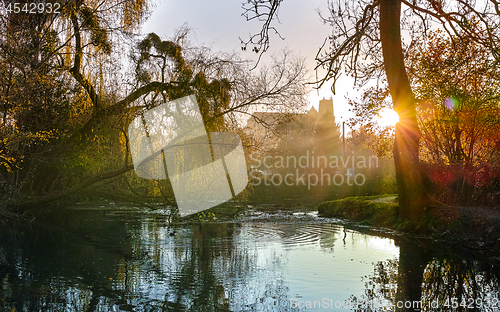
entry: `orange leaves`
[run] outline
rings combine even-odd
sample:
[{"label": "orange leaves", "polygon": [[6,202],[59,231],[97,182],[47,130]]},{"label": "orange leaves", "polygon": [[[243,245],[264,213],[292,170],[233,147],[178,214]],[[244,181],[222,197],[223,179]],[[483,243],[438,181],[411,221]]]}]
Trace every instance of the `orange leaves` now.
[{"label": "orange leaves", "polygon": [[477,164],[487,161],[484,156],[490,152],[493,146],[489,138],[500,130],[500,108],[499,104],[500,94],[499,84],[500,73],[487,48],[476,43],[472,39],[465,36],[461,38],[444,39],[442,32],[432,32],[427,42],[415,45],[407,60],[412,86],[418,101],[417,107],[420,127],[425,138],[422,145],[424,159],[445,164],[456,163],[466,163]]}]

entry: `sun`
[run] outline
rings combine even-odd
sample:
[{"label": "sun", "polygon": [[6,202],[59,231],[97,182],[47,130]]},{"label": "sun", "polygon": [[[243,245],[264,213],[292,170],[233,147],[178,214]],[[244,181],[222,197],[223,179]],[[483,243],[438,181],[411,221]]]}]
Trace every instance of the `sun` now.
[{"label": "sun", "polygon": [[379,118],[378,123],[378,124],[383,127],[394,126],[398,121],[399,123],[399,116],[394,110],[386,108],[383,108],[379,113],[380,120]]}]

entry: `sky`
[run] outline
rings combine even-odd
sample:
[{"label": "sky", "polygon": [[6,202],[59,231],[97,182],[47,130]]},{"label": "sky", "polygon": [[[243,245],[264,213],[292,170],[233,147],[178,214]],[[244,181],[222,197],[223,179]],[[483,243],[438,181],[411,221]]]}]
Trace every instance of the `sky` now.
[{"label": "sky", "polygon": [[[171,38],[176,30],[186,23],[194,32],[192,42],[212,46],[214,50],[227,52],[236,51],[244,58],[255,58],[255,53],[241,51],[240,37],[245,40],[252,34],[259,32],[262,25],[257,21],[246,22],[246,18],[242,16],[241,0],[159,0],[150,17],[143,27],[143,34],[154,32],[164,38]],[[278,36],[272,36],[269,50],[263,61],[268,60],[270,55],[277,54],[283,49],[287,49],[306,59],[306,64],[313,79],[315,75],[314,68],[316,64],[314,59],[317,52],[327,36],[331,33],[331,26],[323,24],[317,12],[318,9],[325,13],[327,12],[327,0],[287,0],[282,3],[279,13],[280,23],[274,23],[285,40],[281,40]],[[316,109],[321,98],[333,98],[336,121],[341,122],[352,116],[345,95],[357,96],[352,80],[344,76],[337,84],[335,96],[331,90],[331,82],[327,83],[319,90],[314,90],[309,94],[310,106],[314,105]],[[318,78],[322,73],[318,71]]]}]

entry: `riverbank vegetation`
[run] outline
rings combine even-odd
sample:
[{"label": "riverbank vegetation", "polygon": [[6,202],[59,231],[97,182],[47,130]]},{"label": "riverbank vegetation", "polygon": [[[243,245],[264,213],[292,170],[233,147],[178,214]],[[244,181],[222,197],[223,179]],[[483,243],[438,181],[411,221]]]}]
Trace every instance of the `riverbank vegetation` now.
[{"label": "riverbank vegetation", "polygon": [[443,205],[434,205],[427,208],[422,218],[415,220],[407,220],[398,216],[398,204],[396,195],[381,195],[377,196],[359,196],[324,202],[318,205],[317,209],[320,216],[337,218],[363,225],[384,228],[390,231],[397,231],[403,234],[434,239],[452,243],[475,250],[489,251],[500,249],[500,212],[493,208]]},{"label": "riverbank vegetation", "polygon": [[[359,12],[336,12],[331,6],[329,24],[339,26],[349,16],[366,22],[364,29],[355,29],[360,38],[348,31],[331,37],[331,46],[325,45],[317,60],[319,65],[328,67],[327,75],[318,82],[335,81],[349,58],[353,66],[347,71],[365,82],[376,77],[380,84],[366,89],[360,98],[350,100],[356,116],[347,123],[351,131],[344,144],[340,138],[340,124],[300,122],[289,128],[290,120],[305,113],[308,89],[304,61],[288,51],[276,56],[270,64],[253,69],[254,65],[233,53],[219,52],[190,41],[190,31],[184,26],[167,38],[154,33],[137,35],[151,7],[148,1],[119,2],[104,1],[99,5],[85,1],[70,1],[62,7],[60,15],[32,15],[25,13],[2,12],[0,19],[0,214],[10,217],[40,213],[59,202],[63,205],[105,198],[149,206],[159,203],[175,212],[176,203],[170,181],[141,179],[133,171],[127,127],[134,118],[165,102],[194,93],[207,131],[227,131],[236,133],[241,137],[248,161],[256,153],[259,160],[290,155],[298,159],[311,154],[349,160],[339,167],[295,164],[286,168],[247,165],[251,184],[236,198],[251,203],[278,203],[289,205],[339,200],[346,197],[398,193],[398,205],[345,198],[341,202],[354,210],[341,212],[349,219],[373,218],[375,224],[391,222],[393,208],[396,216],[410,222],[421,219],[428,210],[438,210],[451,206],[498,207],[500,203],[500,77],[496,32],[482,39],[486,20],[470,7],[466,10],[472,22],[460,23],[453,33],[437,30],[423,32],[403,21],[402,25],[411,28],[412,43],[403,49],[399,35],[401,28],[389,14],[401,11],[401,1],[396,1],[394,12],[386,9],[391,5],[385,0],[358,6]],[[245,131],[242,119],[257,110],[279,114],[280,137],[258,145],[254,133]],[[250,19],[267,16],[263,32],[242,45],[262,54],[270,44],[267,32],[281,2],[249,1],[244,16]],[[382,109],[395,108],[401,120],[397,127],[379,128],[374,121]],[[366,47],[372,47],[379,57],[359,64],[356,51],[366,51]],[[371,159],[378,156],[377,167],[359,166],[359,157]],[[356,36],[355,45],[339,46],[336,39],[350,40]],[[448,15],[438,15],[446,24],[457,25]],[[399,80],[405,95],[395,93]],[[410,7],[410,11],[419,14],[420,7]],[[373,10],[383,11],[379,21]],[[397,61],[390,64],[382,60],[388,57]],[[273,8],[269,15],[260,9]]]},{"label": "riverbank vegetation", "polygon": [[[384,106],[391,107],[399,114],[399,121],[396,125],[392,149],[398,186],[399,215],[408,220],[414,220],[423,216],[426,207],[444,201],[457,203],[467,201],[498,206],[499,194],[498,184],[499,140],[498,70],[500,37],[497,26],[499,14],[496,1],[487,1],[483,7],[468,3],[446,3],[434,4],[387,0],[363,1],[351,6],[344,0],[330,2],[327,12],[321,15],[324,22],[332,26],[332,35],[326,38],[316,57],[318,67],[327,71],[318,82],[322,85],[332,81],[335,89],[335,83],[343,73],[353,76],[355,87],[369,87],[362,99],[354,105],[360,122],[371,126],[369,115],[376,115]],[[251,1],[245,6],[248,18],[259,18],[262,22],[262,32],[251,37],[247,44],[254,46],[257,51],[265,51],[269,46],[270,39],[269,30],[277,30],[272,22],[278,19],[279,8],[287,1]],[[367,83],[375,79],[378,85],[371,88]]]},{"label": "riverbank vegetation", "polygon": [[394,228],[396,224],[397,216],[397,197],[390,195],[386,196],[381,195],[377,196],[366,196],[348,197],[336,200],[324,202],[318,205],[318,211],[320,216],[327,217],[331,217],[345,219],[369,225]]},{"label": "riverbank vegetation", "polygon": [[[490,58],[488,49],[467,37],[446,39],[442,32],[431,32],[429,42],[416,44],[408,51],[407,64],[409,77],[417,99],[416,105],[418,124],[422,134],[419,155],[419,164],[425,177],[425,189],[430,205],[439,204],[478,206],[500,206],[500,111],[498,82],[499,74],[495,61]],[[356,113],[354,122],[369,127],[380,109],[391,105],[387,88],[371,88],[365,92],[361,99],[350,101]],[[386,141],[387,136],[380,139],[378,150],[388,152],[393,149],[393,140]]]},{"label": "riverbank vegetation", "polygon": [[[37,213],[60,202],[67,203],[105,198],[146,204],[156,201],[175,209],[176,204],[169,180],[149,180],[139,178],[134,172],[128,142],[128,126],[135,117],[160,104],[191,94],[195,95],[207,131],[227,131],[241,133],[240,118],[257,107],[294,114],[306,104],[305,68],[303,60],[288,52],[277,55],[269,65],[250,72],[252,64],[233,53],[218,52],[201,45],[194,45],[190,40],[190,30],[183,26],[169,38],[162,38],[154,33],[138,35],[151,3],[143,1],[89,3],[85,1],[69,1],[62,6],[60,15],[53,14],[31,15],[27,13],[3,12],[0,17],[0,215],[11,216]],[[243,144],[247,145],[242,133]]]}]

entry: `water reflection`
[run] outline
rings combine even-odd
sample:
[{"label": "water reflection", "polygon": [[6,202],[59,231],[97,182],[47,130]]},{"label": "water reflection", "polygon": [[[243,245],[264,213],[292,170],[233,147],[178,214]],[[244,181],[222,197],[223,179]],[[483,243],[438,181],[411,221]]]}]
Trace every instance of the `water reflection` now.
[{"label": "water reflection", "polygon": [[[304,223],[204,223],[170,229],[162,216],[137,212],[119,213],[100,209],[72,211],[52,217],[50,227],[19,225],[0,228],[0,310],[17,311],[337,311],[335,302],[343,302],[350,299],[377,300],[387,305],[384,309],[356,309],[364,311],[383,310],[387,311],[404,310],[393,307],[398,300],[440,300],[444,302],[447,298],[498,298],[498,273],[496,268],[474,260],[438,255],[422,242],[399,239],[395,240],[363,233],[328,222]],[[458,308],[457,311],[473,311]]]},{"label": "water reflection", "polygon": [[471,259],[449,258],[442,258],[434,260],[427,265],[424,275],[423,298],[428,302],[439,302],[443,305],[449,305],[449,311],[500,311],[499,280],[500,273],[497,267]]},{"label": "water reflection", "polygon": [[[361,302],[387,302],[390,307],[389,311],[500,311],[499,293],[500,289],[499,280],[500,272],[498,267],[467,256],[456,254],[450,246],[434,244],[430,247],[428,241],[411,241],[407,239],[397,239],[397,243],[400,248],[400,255],[398,259],[381,261],[375,264],[373,273],[365,281],[365,294],[357,299]],[[387,309],[369,309],[365,306],[355,311],[387,311]]]}]

